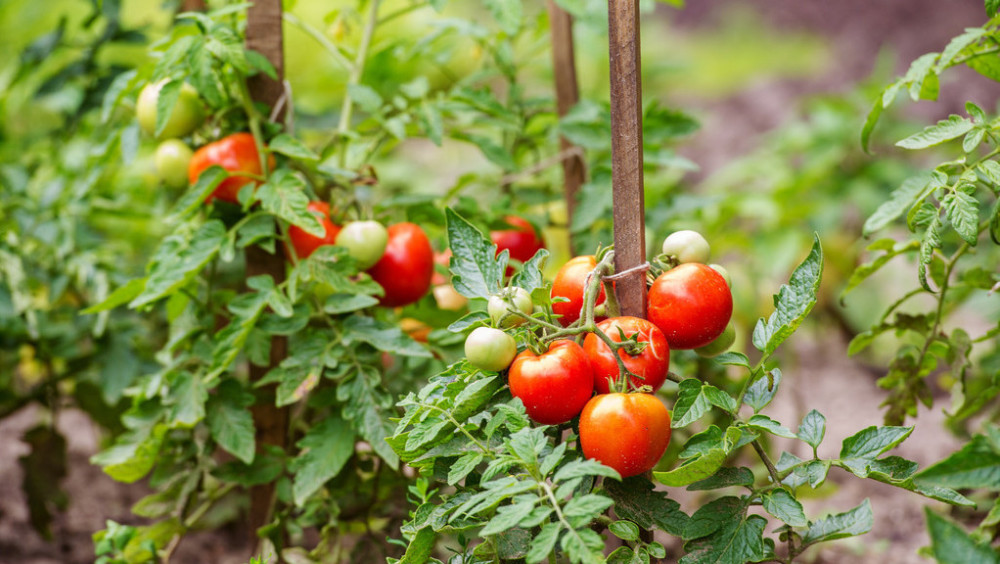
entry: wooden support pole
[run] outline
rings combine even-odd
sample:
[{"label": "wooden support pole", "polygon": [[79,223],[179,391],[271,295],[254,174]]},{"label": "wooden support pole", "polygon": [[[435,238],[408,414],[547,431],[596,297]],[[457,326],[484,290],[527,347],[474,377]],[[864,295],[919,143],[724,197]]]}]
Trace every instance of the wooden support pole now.
[{"label": "wooden support pole", "polygon": [[[576,72],[573,32],[573,19],[571,15],[556,4],[555,0],[547,0],[550,25],[554,75],[558,116],[565,116],[577,103],[579,99],[578,82]],[[576,153],[570,154],[575,147],[565,136],[560,138],[562,153],[571,155],[561,160],[564,174],[564,189],[568,221],[571,226],[577,194],[585,179],[586,171],[582,155]]]},{"label": "wooden support pole", "polygon": [[[645,248],[642,121],[639,20],[639,0],[609,0],[610,96],[613,162],[613,206],[615,261],[616,272],[622,272],[645,262]],[[616,283],[616,294],[621,310],[621,314],[645,318],[647,309],[646,273],[637,271]]]},{"label": "wooden support pole", "polygon": [[[278,80],[274,80],[262,73],[253,77],[249,83],[250,93],[254,100],[272,107],[277,103],[283,91],[283,40],[281,10],[281,0],[257,0],[248,10],[246,37],[246,46],[263,54],[271,63],[277,72]],[[275,407],[275,386],[268,386],[258,390],[257,402],[252,408],[258,452],[266,445],[278,446],[283,450],[287,448],[288,440],[289,416],[288,408]],[[278,244],[273,255],[254,244],[246,248],[246,276],[269,275],[277,285],[285,279],[286,261],[282,245]],[[274,482],[251,488],[251,502],[249,524],[251,534],[271,520],[275,494]],[[251,363],[249,371],[251,380],[256,381],[287,357],[287,339],[282,336],[274,336],[271,342],[269,362],[267,366],[257,366]]]},{"label": "wooden support pole", "polygon": [[181,4],[181,11],[186,12],[193,11],[197,11],[201,12],[205,11],[207,7],[205,0],[183,0]]}]

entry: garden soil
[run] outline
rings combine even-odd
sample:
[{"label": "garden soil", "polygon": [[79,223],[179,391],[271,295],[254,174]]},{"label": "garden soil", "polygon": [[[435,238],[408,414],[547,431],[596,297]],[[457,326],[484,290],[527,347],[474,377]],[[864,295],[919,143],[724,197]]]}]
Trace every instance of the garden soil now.
[{"label": "garden soil", "polygon": [[[797,79],[763,79],[735,97],[703,103],[697,100],[683,100],[684,107],[695,107],[707,120],[685,151],[707,174],[751,149],[760,135],[791,118],[797,100],[811,93],[842,91],[871,72],[875,53],[887,47],[898,55],[897,73],[905,71],[907,62],[926,52],[938,50],[965,27],[980,25],[985,18],[981,0],[840,0],[836,2],[792,0],[690,0],[690,6],[675,16],[673,26],[682,31],[710,28],[721,12],[736,4],[754,7],[773,28],[813,32],[829,39],[836,65],[820,76]],[[57,425],[68,444],[68,475],[59,485],[68,495],[69,505],[53,522],[54,541],[46,541],[31,528],[21,484],[23,478],[18,459],[29,451],[19,437],[39,422],[40,410],[28,408],[0,422],[0,564],[80,564],[94,562],[91,535],[109,519],[122,523],[142,523],[130,514],[130,507],[149,491],[141,484],[116,484],[88,462],[99,446],[101,433],[79,410],[60,410]],[[835,457],[841,440],[866,426],[880,424],[883,393],[874,386],[879,374],[847,358],[845,341],[831,329],[822,335],[800,334],[787,345],[781,394],[765,412],[784,422],[798,421],[813,407],[827,416],[827,434],[819,455]],[[916,551],[929,543],[922,514],[925,504],[941,509],[944,505],[892,487],[854,478],[835,468],[818,496],[804,501],[810,518],[853,508],[868,497],[875,511],[875,526],[869,534],[823,546],[800,557],[801,562],[905,564],[927,562]],[[172,561],[188,564],[239,564],[247,562],[250,543],[236,527],[193,535],[184,541]],[[912,435],[895,453],[925,465],[954,451],[959,444],[943,427],[943,397],[933,408],[921,414]],[[962,76],[961,89],[944,85],[940,104],[918,108],[932,118],[959,110],[967,98],[993,108],[996,97],[995,85],[972,76]],[[690,512],[700,501],[690,492],[678,492],[683,507]],[[802,443],[779,444],[775,445],[805,457]],[[676,542],[664,537],[665,544],[676,550]]]}]

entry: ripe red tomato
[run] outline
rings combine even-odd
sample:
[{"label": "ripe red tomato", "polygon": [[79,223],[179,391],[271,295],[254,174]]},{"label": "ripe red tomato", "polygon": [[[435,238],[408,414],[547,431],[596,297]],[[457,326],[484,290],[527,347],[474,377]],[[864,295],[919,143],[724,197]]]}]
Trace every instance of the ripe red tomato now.
[{"label": "ripe red tomato", "polygon": [[403,306],[417,301],[428,292],[433,274],[434,256],[429,240],[423,230],[418,225],[406,222],[388,226],[388,241],[382,258],[367,271],[377,283],[383,287],[385,294],[380,300],[380,304],[387,307]]},{"label": "ripe red tomato", "polygon": [[663,273],[653,282],[648,295],[649,319],[663,332],[671,349],[691,349],[707,345],[723,333],[731,317],[733,306],[731,292],[723,276],[709,266],[698,263],[685,263]]},{"label": "ripe red tomato", "polygon": [[[510,258],[523,263],[531,259],[539,249],[545,248],[544,242],[535,229],[527,220],[516,216],[508,215],[503,219],[515,229],[490,231],[490,236],[493,243],[497,245],[497,255],[505,249],[509,251]],[[514,269],[508,265],[506,275],[511,275]]]},{"label": "ripe red tomato", "polygon": [[341,228],[333,223],[330,217],[330,209],[328,203],[321,201],[311,201],[306,208],[317,217],[324,229],[324,236],[320,237],[313,235],[294,225],[290,226],[288,235],[297,257],[302,258],[307,258],[319,247],[325,245],[333,245]]},{"label": "ripe red tomato", "polygon": [[652,469],[662,457],[669,443],[671,434],[671,420],[669,411],[655,395],[642,393],[612,393],[597,395],[588,402],[580,415],[579,434],[582,451],[587,458],[594,459],[616,470],[623,478],[637,475]]},{"label": "ripe red tomato", "polygon": [[508,381],[512,395],[521,399],[530,418],[539,423],[548,425],[561,424],[569,421],[578,414],[591,397],[594,385],[592,369],[582,348],[570,339],[552,342],[545,354],[537,355],[529,349],[518,354],[509,368]]},{"label": "ripe red tomato", "polygon": [[[558,321],[565,327],[580,319],[587,276],[597,265],[596,258],[592,255],[585,255],[573,258],[563,265],[556,275],[551,292],[551,298],[561,297],[568,298],[568,302],[553,303],[553,312],[561,316]],[[595,305],[603,303],[605,299],[605,293],[602,285]],[[603,317],[595,318],[599,322]]]},{"label": "ripe red tomato", "polygon": [[[656,326],[644,319],[628,316],[608,319],[598,324],[598,328],[604,332],[614,342],[622,342],[620,329],[627,339],[635,335],[638,343],[646,343],[644,350],[636,357],[619,348],[619,354],[628,370],[642,378],[631,377],[630,389],[648,385],[655,391],[661,387],[668,373],[670,353],[666,338]],[[594,372],[595,390],[600,394],[608,394],[610,383],[619,378],[619,368],[611,349],[593,332],[586,336],[583,346]]]},{"label": "ripe red tomato", "polygon": [[[189,181],[193,185],[203,171],[214,165],[218,165],[228,171],[257,175],[263,174],[260,164],[259,154],[252,134],[243,132],[230,135],[200,148],[194,153],[188,168]],[[239,203],[237,196],[241,187],[255,180],[247,176],[235,175],[224,179],[206,200],[208,204],[215,198],[232,203]],[[274,165],[274,157],[269,155],[269,163],[272,169]]]}]

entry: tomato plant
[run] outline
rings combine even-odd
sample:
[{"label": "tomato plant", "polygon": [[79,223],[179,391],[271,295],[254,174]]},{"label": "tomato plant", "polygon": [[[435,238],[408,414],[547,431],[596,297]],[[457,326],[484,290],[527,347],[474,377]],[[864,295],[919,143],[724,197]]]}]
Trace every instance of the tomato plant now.
[{"label": "tomato plant", "polygon": [[[231,174],[219,183],[206,200],[206,204],[216,199],[235,204],[239,203],[238,195],[241,188],[251,183],[259,184],[263,173],[262,165],[255,138],[249,133],[241,132],[229,135],[197,149],[191,158],[188,170],[188,179],[191,184],[195,184],[203,172],[213,166],[220,166]],[[274,167],[274,156],[268,156],[269,166]]]},{"label": "tomato plant", "polygon": [[317,201],[310,201],[306,208],[320,223],[323,232],[322,236],[313,235],[297,225],[289,226],[288,235],[293,250],[298,258],[308,258],[318,247],[335,244],[338,236],[342,228],[334,224],[330,216],[330,207],[327,202]]},{"label": "tomato plant", "polygon": [[[670,351],[666,339],[660,329],[645,319],[627,316],[609,318],[597,324],[597,328],[616,344],[631,341],[630,346],[625,346],[613,352],[606,343],[599,338],[597,333],[591,333],[586,336],[583,346],[594,372],[595,390],[600,394],[608,393],[611,384],[619,378],[619,361],[615,358],[616,354],[629,372],[629,386],[634,389],[648,385],[654,393],[660,388],[666,379],[669,368]],[[638,349],[633,353],[630,348]]]},{"label": "tomato plant", "polygon": [[[592,255],[573,257],[562,266],[556,275],[552,285],[551,298],[563,298],[567,301],[553,301],[552,308],[554,313],[560,316],[558,320],[561,325],[568,326],[580,319],[581,310],[584,304],[583,300],[587,277],[597,265],[597,259]],[[596,304],[602,304],[605,299],[604,290],[602,286]]]},{"label": "tomato plant", "polygon": [[670,414],[660,399],[654,395],[643,393],[602,393],[592,398],[584,407],[579,422],[580,447],[584,456],[596,460],[614,469],[624,478],[638,475],[655,467],[662,457],[670,441],[671,431]]},{"label": "tomato plant", "polygon": [[380,299],[381,305],[389,307],[403,306],[415,302],[425,295],[430,288],[434,262],[433,251],[426,235],[419,225],[411,223],[400,223],[389,226],[387,230],[388,238],[384,253],[377,263],[368,270],[373,280],[382,287],[384,294]]},{"label": "tomato plant", "polygon": [[733,306],[731,292],[724,278],[709,266],[698,263],[685,263],[665,272],[655,279],[649,290],[649,318],[664,334],[671,349],[690,349],[707,345],[723,333],[731,317]]}]

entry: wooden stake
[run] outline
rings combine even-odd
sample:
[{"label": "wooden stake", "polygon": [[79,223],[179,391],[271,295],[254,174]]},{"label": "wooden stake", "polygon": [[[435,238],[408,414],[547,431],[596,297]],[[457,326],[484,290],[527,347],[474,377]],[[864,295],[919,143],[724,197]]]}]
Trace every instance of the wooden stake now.
[{"label": "wooden stake", "polygon": [[183,0],[181,7],[181,11],[185,12],[192,11],[197,11],[201,12],[205,11],[207,7],[205,0]]},{"label": "wooden stake", "polygon": [[[553,62],[557,107],[559,117],[565,116],[577,103],[579,99],[578,83],[576,73],[573,35],[572,31],[573,19],[570,14],[558,6],[554,0],[547,0],[550,23]],[[561,160],[564,174],[564,191],[568,214],[568,221],[571,226],[576,202],[576,196],[585,179],[586,171],[582,157],[577,153]],[[566,137],[561,137],[561,150],[565,155],[575,147]]]},{"label": "wooden stake", "polygon": [[[617,273],[645,263],[645,247],[643,171],[639,18],[639,0],[609,0],[610,93],[613,164],[613,203],[615,266]],[[645,272],[637,271],[616,283],[616,293],[621,309],[621,314],[645,318],[647,310]]]},{"label": "wooden stake", "polygon": [[[281,0],[258,0],[248,9],[246,39],[246,46],[263,54],[277,70],[278,81],[261,73],[252,78],[249,83],[250,92],[255,101],[264,103],[273,108],[283,93],[283,40],[281,10]],[[259,454],[265,445],[274,445],[284,450],[288,447],[289,408],[276,408],[275,403],[275,386],[267,386],[258,391],[257,403],[251,408],[256,429],[256,441]],[[286,261],[282,247],[279,243],[273,255],[255,245],[246,248],[246,276],[269,275],[277,285],[285,279]],[[256,530],[270,522],[275,496],[274,482],[252,488],[249,521],[250,533],[255,536]],[[287,339],[276,335],[272,339],[268,366],[257,366],[251,363],[249,371],[251,381],[258,381],[271,369],[287,357]]]}]

